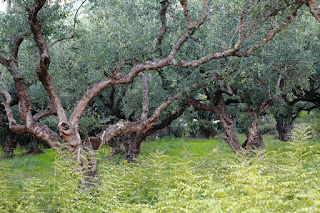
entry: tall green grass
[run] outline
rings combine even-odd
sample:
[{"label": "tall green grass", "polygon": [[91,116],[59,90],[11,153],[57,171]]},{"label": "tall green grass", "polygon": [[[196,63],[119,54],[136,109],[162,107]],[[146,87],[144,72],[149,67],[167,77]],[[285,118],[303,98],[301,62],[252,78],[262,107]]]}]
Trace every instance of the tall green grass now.
[{"label": "tall green grass", "polygon": [[144,144],[142,154],[138,161],[131,165],[120,159],[117,163],[104,160],[109,151],[106,149],[99,153],[99,172],[95,189],[84,191],[78,186],[83,176],[70,169],[70,165],[61,159],[57,158],[51,171],[45,176],[26,177],[23,182],[15,183],[16,170],[12,170],[11,161],[0,161],[0,190],[3,194],[0,198],[0,212],[320,212],[320,160],[319,141],[311,141],[305,127],[296,132],[296,140],[289,143],[283,143],[271,138],[266,138],[267,153],[262,156],[243,160],[235,158],[227,145],[223,142],[212,140],[201,141],[169,138]]}]

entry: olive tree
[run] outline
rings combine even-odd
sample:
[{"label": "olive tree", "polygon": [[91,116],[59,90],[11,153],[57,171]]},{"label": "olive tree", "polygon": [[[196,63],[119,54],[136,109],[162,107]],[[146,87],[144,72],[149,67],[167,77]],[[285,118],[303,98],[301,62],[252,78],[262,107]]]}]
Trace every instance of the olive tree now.
[{"label": "olive tree", "polygon": [[[56,88],[57,79],[50,69],[54,53],[60,55],[51,51],[63,41],[73,36],[59,38],[55,41],[52,35],[55,27],[60,27],[62,23],[49,18],[55,12],[59,13],[58,4],[50,4],[45,0],[23,1],[13,14],[23,13],[19,18],[21,22],[16,30],[11,31],[6,38],[8,48],[0,55],[0,62],[11,75],[15,89],[19,98],[19,114],[21,122],[17,121],[12,112],[11,105],[11,96],[4,88],[0,92],[4,97],[3,102],[11,131],[18,133],[26,133],[40,139],[58,151],[64,143],[68,146],[72,158],[80,164],[83,171],[88,177],[96,174],[96,163],[94,149],[98,149],[114,137],[125,133],[136,132],[147,132],[157,121],[161,112],[173,102],[198,84],[195,82],[179,92],[168,97],[151,113],[144,109],[138,120],[134,121],[120,121],[116,124],[103,127],[99,134],[80,136],[79,121],[91,101],[104,90],[118,84],[126,84],[132,82],[139,73],[174,67],[190,69],[202,66],[207,69],[212,60],[231,57],[247,57],[273,39],[275,35],[292,22],[303,4],[302,2],[294,2],[290,5],[285,1],[274,4],[270,1],[253,3],[249,1],[240,2],[224,1],[211,2],[210,0],[198,1],[174,1],[164,0],[159,4],[148,1],[127,2],[123,3],[115,1],[99,1],[95,3],[108,3],[119,15],[106,15],[104,20],[109,20],[100,35],[100,39],[106,36],[107,43],[122,50],[115,55],[95,51],[97,56],[114,57],[113,68],[106,67],[108,75],[98,79],[85,89],[82,95],[71,109],[65,107],[57,91],[62,88]],[[44,89],[49,101],[48,108],[33,115],[31,97],[27,84],[25,74],[19,63],[19,51],[23,43],[30,36],[38,51],[37,55],[38,59],[37,65],[28,71],[33,72]],[[56,131],[52,130],[39,119],[55,113],[58,121]],[[121,35],[133,36],[143,41],[137,49],[132,46],[129,39],[127,43],[121,42]],[[126,13],[122,13],[120,5],[133,11],[133,17],[126,17]],[[199,42],[205,45],[198,51],[191,51]],[[216,36],[224,36],[224,33],[230,33],[225,36],[230,39],[228,43]],[[145,41],[140,33],[145,32],[150,40]],[[101,66],[90,67],[92,72],[96,69],[102,71]],[[216,19],[229,24],[219,26]],[[113,26],[118,26],[117,31],[108,31]],[[142,102],[142,108],[147,110],[147,102]],[[211,75],[207,81],[215,81],[215,76]],[[91,7],[94,12],[100,13],[99,8]],[[137,32],[126,31],[126,27],[133,26],[129,29]],[[131,18],[141,22],[131,23]],[[142,52],[137,58],[133,53]],[[156,8],[149,12],[146,8]],[[148,30],[157,28],[156,32]],[[96,35],[95,30],[90,33]],[[238,147],[235,152],[241,151]],[[79,48],[86,43],[81,43]],[[94,47],[97,51],[99,46]]]}]

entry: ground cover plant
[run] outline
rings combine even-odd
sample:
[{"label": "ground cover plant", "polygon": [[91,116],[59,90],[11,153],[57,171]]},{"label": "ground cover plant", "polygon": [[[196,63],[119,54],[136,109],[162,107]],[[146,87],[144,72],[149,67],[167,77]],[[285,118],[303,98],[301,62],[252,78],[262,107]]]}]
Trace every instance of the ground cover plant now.
[{"label": "ground cover plant", "polygon": [[[235,158],[231,150],[224,141],[212,140],[197,140],[168,138],[143,144],[142,154],[136,163],[127,163],[121,159],[108,161],[98,160],[99,172],[96,189],[86,190],[81,190],[78,186],[83,177],[81,173],[77,173],[74,168],[76,164],[57,158],[48,171],[39,176],[36,169],[32,175],[27,168],[32,168],[32,164],[26,164],[24,169],[17,167],[14,160],[2,160],[0,170],[0,190],[2,194],[0,201],[0,212],[318,212],[320,208],[319,168],[320,162],[319,141],[311,140],[308,127],[302,127],[295,131],[295,138],[292,142],[284,143],[269,137],[265,137],[267,153],[243,160]],[[99,159],[108,155],[109,149],[104,149],[98,155]],[[16,161],[31,161],[33,156],[16,158]],[[45,158],[53,157],[49,154],[41,155]]]}]

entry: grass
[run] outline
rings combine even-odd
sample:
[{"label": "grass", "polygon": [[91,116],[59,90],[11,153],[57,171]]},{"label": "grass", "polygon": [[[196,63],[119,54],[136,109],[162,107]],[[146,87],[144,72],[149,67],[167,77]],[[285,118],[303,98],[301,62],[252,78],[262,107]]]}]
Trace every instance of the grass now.
[{"label": "grass", "polygon": [[57,156],[54,150],[50,149],[44,149],[45,154],[35,155],[23,155],[21,154],[25,151],[19,149],[14,152],[16,156],[13,158],[9,159],[5,159],[5,160],[10,167],[11,170],[21,171],[22,173],[26,173],[27,175],[38,174],[44,173],[49,171],[52,170],[52,164],[55,160],[56,156]]},{"label": "grass", "polygon": [[219,146],[226,148],[225,147],[223,143],[223,142],[216,140],[202,140],[183,138],[165,137],[167,138],[159,139],[154,141],[146,142],[142,144],[142,148],[141,155],[147,155],[147,154],[155,152],[156,150],[163,151],[165,155],[176,156],[180,156],[183,152],[187,152],[196,156],[202,156],[208,154],[215,148]]},{"label": "grass", "polygon": [[[150,153],[161,152],[166,155],[174,157],[191,157],[194,159],[198,159],[211,153],[213,149],[217,149],[225,154],[229,158],[233,158],[232,150],[222,139],[218,140],[208,139],[204,140],[185,138],[164,137],[164,138],[142,143],[140,156],[149,156]],[[17,174],[16,178],[21,179],[32,176],[41,178],[46,176],[47,173],[52,173],[53,169],[53,164],[57,156],[56,152],[52,149],[42,149],[46,154],[34,155],[22,155],[27,151],[22,149],[15,149],[14,152],[16,156],[10,159],[5,159],[11,170],[9,171]],[[285,148],[287,144],[275,139],[274,136],[263,136],[267,151],[277,151],[282,152]],[[123,156],[115,156],[115,158],[110,160],[107,155],[110,155],[111,151],[107,146],[99,151],[98,156],[98,162],[103,162],[107,159],[109,159],[111,163],[119,164],[119,162],[123,162],[124,158]],[[310,146],[317,147],[320,151],[320,143],[317,141],[310,141]],[[242,144],[246,139],[245,135],[239,135],[239,140]]]},{"label": "grass", "polygon": [[[143,143],[141,156],[136,164],[127,164],[122,158],[110,161],[105,160],[110,151],[107,147],[103,149],[98,153],[99,167],[99,178],[97,191],[87,191],[79,190],[79,181],[83,177],[64,166],[65,162],[49,149],[43,155],[18,157],[12,159],[0,161],[0,190],[3,194],[0,198],[0,212],[320,212],[320,151],[320,143],[316,140],[311,140],[305,135],[301,134],[299,141],[284,143],[277,140],[272,136],[264,136],[267,152],[264,156],[245,160],[236,160],[231,150],[225,142],[218,140],[200,140],[183,138],[179,139],[169,137]],[[238,139],[243,142],[246,138],[242,136]]]}]

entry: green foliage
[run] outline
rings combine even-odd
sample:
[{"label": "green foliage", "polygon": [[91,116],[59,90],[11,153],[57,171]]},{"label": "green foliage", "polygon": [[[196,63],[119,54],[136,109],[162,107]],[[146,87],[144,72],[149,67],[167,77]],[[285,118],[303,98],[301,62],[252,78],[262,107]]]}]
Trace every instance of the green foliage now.
[{"label": "green foliage", "polygon": [[260,133],[263,135],[272,135],[277,134],[276,126],[275,122],[264,122],[266,123],[261,123],[259,126]]},{"label": "green foliage", "polygon": [[318,109],[314,110],[313,110],[309,113],[306,111],[302,111],[299,116],[297,120],[297,123],[306,123],[313,124],[310,126],[312,131],[312,135],[315,136],[319,137],[320,133],[320,113]]}]

